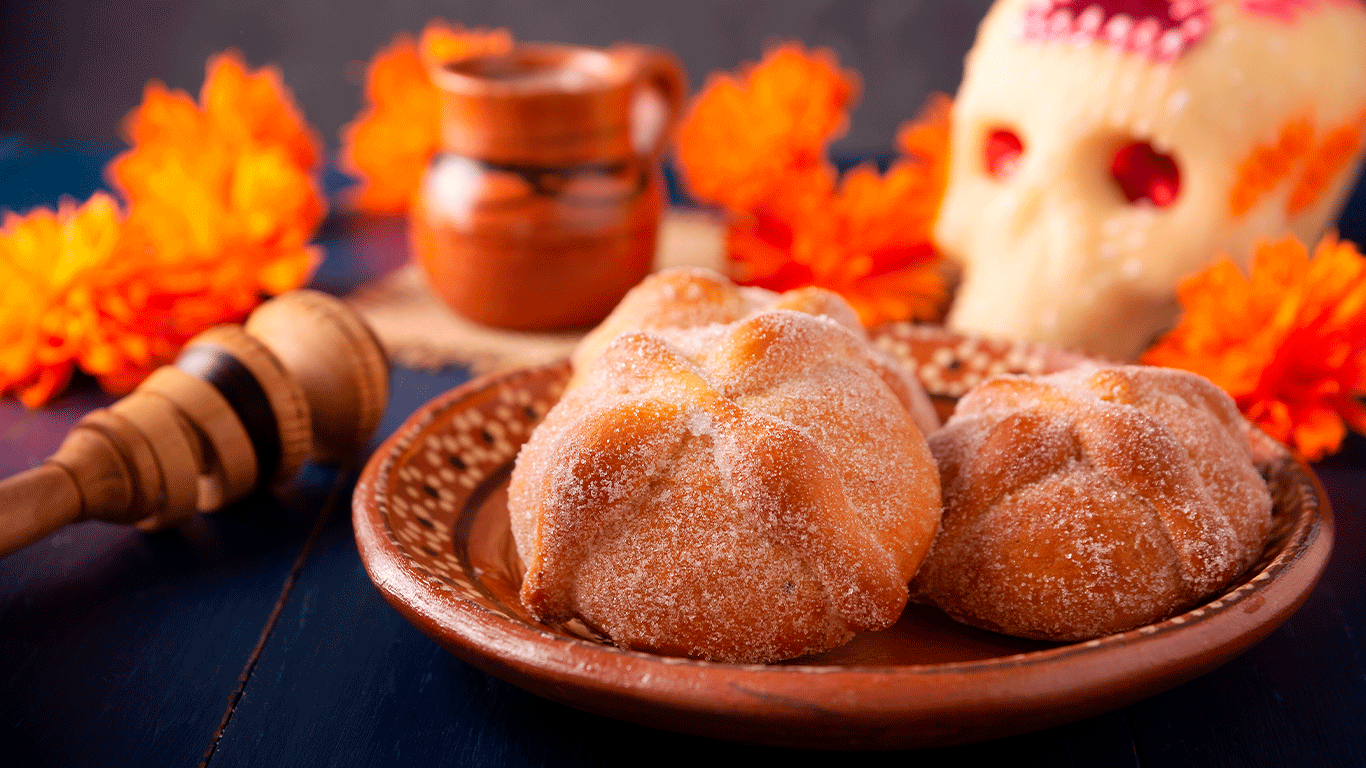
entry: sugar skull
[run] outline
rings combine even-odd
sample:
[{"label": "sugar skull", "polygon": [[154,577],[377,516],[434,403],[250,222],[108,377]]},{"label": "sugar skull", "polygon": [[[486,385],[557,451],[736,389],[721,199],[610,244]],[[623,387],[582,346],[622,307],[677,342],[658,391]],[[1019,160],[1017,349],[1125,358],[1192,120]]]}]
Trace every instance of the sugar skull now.
[{"label": "sugar skull", "polygon": [[1245,265],[1257,240],[1292,233],[1312,244],[1334,220],[1360,166],[1366,119],[1366,6],[1357,0],[998,0],[982,23],[954,107],[949,185],[936,229],[936,241],[963,266],[963,279],[947,323],[960,331],[1052,342],[1120,359],[1140,353],[1176,316],[1175,286],[1223,253]]}]

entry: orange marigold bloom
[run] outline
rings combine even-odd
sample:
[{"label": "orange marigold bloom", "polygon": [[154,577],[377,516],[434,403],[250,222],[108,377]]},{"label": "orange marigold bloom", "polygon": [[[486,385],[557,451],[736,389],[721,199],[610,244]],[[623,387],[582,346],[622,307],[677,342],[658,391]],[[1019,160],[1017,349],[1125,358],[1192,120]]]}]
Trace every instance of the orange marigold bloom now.
[{"label": "orange marigold bloom", "polygon": [[771,204],[773,196],[785,193],[795,178],[808,176],[827,166],[826,146],[846,128],[847,110],[858,95],[859,78],[852,70],[840,70],[832,52],[820,49],[808,53],[801,45],[791,44],[772,49],[762,62],[735,75],[715,74],[694,100],[676,132],[676,154],[683,177],[694,197],[736,211],[747,211]]},{"label": "orange marigold bloom", "polygon": [[1306,247],[1292,238],[1259,245],[1248,277],[1226,258],[1182,282],[1178,293],[1185,312],[1179,324],[1143,356],[1146,363],[1187,369],[1211,379],[1235,399],[1243,413],[1269,434],[1314,461],[1339,448],[1347,427],[1366,432],[1366,412],[1358,398],[1366,393],[1366,261],[1352,244],[1328,235],[1319,243],[1311,260]]},{"label": "orange marigold bloom", "polygon": [[923,198],[923,209],[921,213],[930,219],[927,225],[932,226],[947,187],[949,174],[949,153],[952,107],[952,98],[942,93],[932,93],[915,120],[906,122],[898,131],[896,142],[899,150],[916,163],[920,170]]},{"label": "orange marigold bloom", "polygon": [[198,105],[182,92],[170,91],[154,81],[147,87],[143,104],[132,112],[124,125],[133,148],[113,160],[108,170],[112,181],[130,203],[123,245],[137,269],[126,287],[136,286],[127,300],[154,353],[145,364],[111,358],[111,364],[92,371],[106,387],[116,392],[136,383],[153,367],[167,362],[190,336],[216,323],[239,320],[259,302],[262,293],[274,294],[302,286],[321,256],[308,242],[326,214],[326,200],[313,175],[322,154],[318,143],[273,67],[249,73],[235,52],[210,58]]},{"label": "orange marigold bloom", "polygon": [[[7,213],[0,231],[0,393],[16,392],[30,408],[45,402],[65,386],[76,364],[84,357],[97,361],[120,343],[103,332],[103,320],[109,309],[102,300],[105,287],[120,278],[126,269],[115,256],[122,219],[115,200],[99,192],[78,208],[73,201],[63,200],[56,212],[40,208],[23,217]],[[130,353],[144,352],[133,344]]]},{"label": "orange marigold bloom", "polygon": [[933,188],[933,179],[921,164],[903,158],[882,175],[869,164],[847,171],[834,194],[819,192],[803,197],[791,196],[799,210],[789,217],[778,217],[767,211],[733,224],[728,239],[733,272],[740,282],[781,290],[815,284],[841,293],[857,310],[863,323],[870,326],[893,320],[940,318],[947,303],[947,288],[929,235],[943,187]]},{"label": "orange marigold bloom", "polygon": [[266,294],[279,293],[303,285],[319,258],[318,250],[307,244],[326,213],[326,202],[313,176],[321,150],[274,69],[249,72],[235,53],[211,57],[199,102],[154,82],[146,87],[143,103],[129,115],[124,127],[133,147],[110,163],[106,174],[128,202],[125,217],[112,197],[98,193],[80,207],[65,201],[56,213],[40,209],[25,217],[9,217],[0,237],[0,392],[17,391],[28,405],[40,405],[61,389],[75,366],[96,377],[108,392],[127,392],[158,366],[170,362],[189,338],[213,324],[242,319]]},{"label": "orange marigold bloom", "polygon": [[739,77],[716,76],[697,97],[678,133],[678,160],[685,180],[696,197],[725,207],[733,216],[726,236],[731,275],[739,282],[779,290],[814,284],[839,292],[850,301],[866,325],[902,319],[938,319],[947,305],[947,287],[930,234],[947,181],[948,125],[951,99],[936,95],[917,121],[901,128],[897,143],[903,154],[883,175],[869,164],[853,169],[840,178],[825,156],[827,143],[841,130],[858,85],[855,73],[841,72],[829,52],[806,53],[799,45],[781,47]]},{"label": "orange marigold bloom", "polygon": [[409,36],[401,35],[374,56],[368,67],[364,94],[366,105],[356,120],[341,129],[341,167],[361,180],[350,201],[359,209],[380,213],[400,213],[406,210],[416,193],[423,172],[439,146],[439,91],[430,81],[424,61],[445,62],[476,55],[506,53],[514,43],[507,30],[464,30],[433,20],[422,33],[420,49]]},{"label": "orange marigold bloom", "polygon": [[212,57],[207,66],[206,78],[201,88],[200,103],[205,119],[225,144],[232,146],[271,147],[282,151],[291,165],[300,168],[315,168],[320,159],[320,142],[305,121],[276,67],[265,67],[253,73],[247,71],[238,52],[229,52]]}]

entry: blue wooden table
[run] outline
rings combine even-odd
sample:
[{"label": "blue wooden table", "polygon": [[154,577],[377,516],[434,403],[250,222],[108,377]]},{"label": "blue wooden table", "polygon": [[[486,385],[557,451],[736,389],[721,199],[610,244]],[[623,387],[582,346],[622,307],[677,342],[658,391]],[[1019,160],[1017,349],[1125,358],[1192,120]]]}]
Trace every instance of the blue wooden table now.
[{"label": "blue wooden table", "polygon": [[[372,587],[358,558],[348,509],[356,472],[309,468],[284,493],[255,495],[213,516],[197,516],[178,530],[152,534],[92,521],[73,526],[0,560],[0,766],[384,766],[388,765],[591,766],[755,761],[801,756],[785,750],[738,745],[608,720],[536,698],[453,658],[401,618]],[[855,757],[865,765],[958,765],[977,757],[1017,766],[1366,765],[1366,440],[1353,436],[1344,452],[1316,465],[1336,515],[1336,548],[1325,575],[1300,612],[1259,646],[1216,671],[1131,707],[1058,728],[980,744],[918,753],[875,753]],[[100,184],[100,168],[118,147],[96,144],[35,148],[0,136],[0,208],[23,211],[66,194],[83,199]],[[398,221],[340,217],[329,221],[320,237],[328,253],[314,286],[341,293],[405,260],[404,228]],[[81,382],[49,408],[28,413],[11,398],[0,401],[0,477],[38,465],[82,414],[111,401],[89,382]],[[462,369],[426,373],[399,368],[394,371],[390,404],[375,444],[423,402],[468,378]],[[1359,190],[1340,225],[1345,238],[1366,242],[1366,194]]]}]

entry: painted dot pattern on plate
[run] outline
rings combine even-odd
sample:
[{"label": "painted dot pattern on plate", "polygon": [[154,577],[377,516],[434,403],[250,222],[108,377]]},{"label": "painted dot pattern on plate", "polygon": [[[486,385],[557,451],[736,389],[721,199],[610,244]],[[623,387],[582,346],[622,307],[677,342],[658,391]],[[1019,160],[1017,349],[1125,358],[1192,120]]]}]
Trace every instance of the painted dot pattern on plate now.
[{"label": "painted dot pattern on plate", "polygon": [[956,399],[991,376],[999,374],[1020,374],[1037,375],[1059,371],[1091,358],[1034,342],[955,336],[938,326],[904,323],[890,323],[870,330],[873,345],[899,362],[908,370],[914,372],[931,396]]},{"label": "painted dot pattern on plate", "polygon": [[390,542],[420,571],[433,580],[435,588],[481,603],[485,608],[509,620],[516,620],[488,601],[455,549],[455,528],[458,516],[482,482],[510,463],[530,434],[558,398],[569,376],[566,363],[481,380],[443,401],[397,437],[396,448],[382,466],[380,490],[376,497]]}]

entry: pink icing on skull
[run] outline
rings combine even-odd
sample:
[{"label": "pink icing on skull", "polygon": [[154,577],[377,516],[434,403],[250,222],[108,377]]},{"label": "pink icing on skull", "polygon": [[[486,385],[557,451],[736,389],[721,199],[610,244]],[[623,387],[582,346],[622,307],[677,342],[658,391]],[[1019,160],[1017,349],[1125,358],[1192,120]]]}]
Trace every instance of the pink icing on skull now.
[{"label": "pink icing on skull", "polygon": [[[999,0],[984,19],[954,105],[949,183],[935,231],[937,245],[964,269],[947,324],[960,331],[1051,342],[1118,358],[1135,358],[1177,317],[1176,285],[1224,253],[1245,265],[1257,241],[1291,233],[1312,244],[1335,219],[1360,167],[1366,118],[1366,4],[1352,0],[1048,0]],[[1173,31],[1182,34],[1180,48],[1160,42]]]},{"label": "pink icing on skull", "polygon": [[1099,41],[1109,46],[1160,61],[1173,61],[1204,36],[1210,25],[1208,3],[1203,0],[1036,0],[1025,9],[1024,38],[1033,41],[1064,40],[1079,46]]}]

